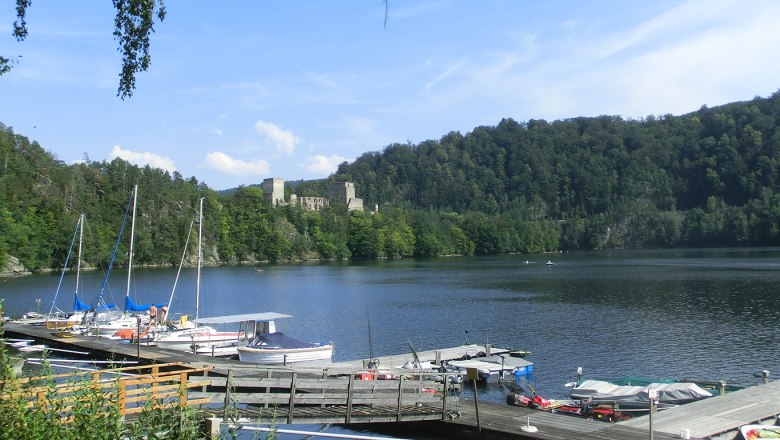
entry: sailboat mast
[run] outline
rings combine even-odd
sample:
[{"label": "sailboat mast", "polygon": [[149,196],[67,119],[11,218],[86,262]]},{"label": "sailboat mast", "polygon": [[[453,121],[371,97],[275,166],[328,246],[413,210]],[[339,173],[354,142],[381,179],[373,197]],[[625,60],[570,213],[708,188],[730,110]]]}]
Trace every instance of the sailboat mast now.
[{"label": "sailboat mast", "polygon": [[200,285],[201,271],[202,249],[202,235],[203,213],[203,202],[204,198],[200,198],[199,202],[199,219],[198,242],[197,274],[196,293],[195,315],[195,319],[198,320],[199,304],[199,295]]},{"label": "sailboat mast", "polygon": [[127,286],[126,293],[126,297],[129,297],[131,286],[131,276],[133,259],[134,251],[134,232],[136,211],[137,195],[138,189],[138,185],[134,185],[133,202],[133,207],[131,225],[131,231],[129,252],[128,267]]},{"label": "sailboat mast", "polygon": [[79,241],[77,262],[76,275],[76,280],[75,293],[77,296],[79,291],[80,275],[81,256],[82,248],[83,236],[83,232],[84,214],[82,213],[80,217],[79,224]]}]

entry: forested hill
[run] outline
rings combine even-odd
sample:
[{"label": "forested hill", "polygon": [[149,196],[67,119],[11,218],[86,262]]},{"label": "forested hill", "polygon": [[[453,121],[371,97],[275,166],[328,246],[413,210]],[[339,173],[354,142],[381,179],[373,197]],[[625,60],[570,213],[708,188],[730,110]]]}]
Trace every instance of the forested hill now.
[{"label": "forested hill", "polygon": [[[139,185],[135,261],[142,265],[178,265],[199,198],[205,199],[204,245],[206,261],[217,262],[333,258],[371,258],[460,254],[522,253],[576,249],[707,246],[780,245],[780,197],[778,169],[780,160],[780,91],[770,97],[699,110],[682,116],[649,117],[639,121],[607,116],[556,121],[530,120],[522,124],[506,118],[493,127],[479,127],[464,135],[455,132],[417,145],[390,145],[380,152],[366,153],[351,164],[342,164],[335,175],[323,181],[299,182],[294,191],[301,196],[327,196],[327,181],[353,181],[367,209],[379,205],[379,213],[347,213],[344,207],[331,206],[313,213],[294,206],[268,208],[259,187],[245,186],[220,195],[193,177],[133,165],[121,160],[64,164],[38,144],[0,123],[0,269],[11,255],[29,269],[62,267],[80,213],[87,215],[85,263],[104,267],[109,263],[133,185]],[[116,264],[126,263],[127,239],[119,244]]]},{"label": "forested hill", "polygon": [[[462,212],[475,211],[494,214],[510,212],[523,218],[558,220],[568,222],[569,242],[564,238],[563,246],[592,247],[608,237],[587,236],[580,228],[592,227],[598,236],[608,227],[628,229],[622,237],[624,244],[661,246],[682,245],[778,244],[780,136],[780,91],[770,97],[699,110],[682,116],[668,115],[628,121],[615,116],[585,117],[549,122],[539,119],[521,123],[506,118],[494,127],[479,127],[464,135],[456,132],[416,145],[391,144],[381,152],[365,153],[353,163],[340,165],[336,179],[353,181],[368,204],[398,204],[421,209]],[[701,220],[688,223],[689,231],[659,230],[663,222],[682,223],[681,214]]]}]

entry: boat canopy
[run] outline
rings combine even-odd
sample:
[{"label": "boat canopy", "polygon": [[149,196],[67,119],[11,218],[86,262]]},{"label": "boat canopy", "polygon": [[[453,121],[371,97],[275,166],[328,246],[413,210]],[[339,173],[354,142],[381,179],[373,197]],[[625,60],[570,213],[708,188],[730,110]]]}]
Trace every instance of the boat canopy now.
[{"label": "boat canopy", "polygon": [[166,303],[141,304],[136,304],[129,296],[125,296],[125,311],[132,311],[136,312],[149,310],[153,306],[160,308],[167,305]]},{"label": "boat canopy", "polygon": [[252,346],[267,349],[294,349],[319,347],[321,345],[317,343],[310,343],[298,340],[287,336],[280,332],[259,335],[253,342]]},{"label": "boat canopy", "polygon": [[261,312],[259,313],[255,313],[231,315],[201,318],[194,320],[197,324],[208,324],[212,325],[217,324],[225,324],[248,321],[259,322],[267,322],[279,319],[293,317],[289,315],[273,312]]},{"label": "boat canopy", "polygon": [[570,398],[577,400],[590,398],[596,401],[616,401],[648,402],[648,386],[658,391],[659,402],[668,403],[684,403],[712,396],[710,392],[693,383],[654,383],[643,386],[616,385],[605,381],[591,380],[585,380],[571,390]]}]

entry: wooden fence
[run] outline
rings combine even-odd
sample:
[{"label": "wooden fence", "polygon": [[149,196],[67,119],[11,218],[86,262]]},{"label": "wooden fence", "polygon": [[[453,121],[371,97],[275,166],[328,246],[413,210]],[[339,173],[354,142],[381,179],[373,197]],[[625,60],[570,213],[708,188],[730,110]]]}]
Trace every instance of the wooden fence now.
[{"label": "wooden fence", "polygon": [[[196,399],[188,398],[189,390],[196,388],[202,389],[210,384],[210,380],[205,377],[211,367],[191,369],[183,367],[178,363],[147,366],[139,366],[39,377],[17,379],[21,386],[14,396],[9,396],[4,386],[0,398],[21,397],[27,400],[27,408],[37,408],[45,412],[58,411],[66,423],[69,419],[67,415],[73,408],[75,403],[85,399],[85,395],[91,392],[102,393],[106,398],[105,403],[115,401],[121,415],[126,416],[142,412],[145,406],[150,404],[160,408],[175,406],[200,405],[210,400],[204,398]],[[188,378],[193,374],[197,374],[198,380],[193,381]]]},{"label": "wooden fence", "polygon": [[190,398],[206,399],[216,408],[222,410],[212,412],[213,417],[226,421],[231,418],[231,410],[242,416],[241,423],[316,423],[356,423],[443,419],[453,414],[453,406],[457,404],[457,398],[448,395],[449,380],[445,376],[443,383],[429,379],[431,373],[406,372],[392,377],[357,373],[338,376],[328,376],[326,372],[317,377],[301,374],[295,371],[275,372],[269,369],[260,377],[235,377],[232,371],[228,371],[227,377],[210,377],[211,385],[206,392],[191,391]]}]

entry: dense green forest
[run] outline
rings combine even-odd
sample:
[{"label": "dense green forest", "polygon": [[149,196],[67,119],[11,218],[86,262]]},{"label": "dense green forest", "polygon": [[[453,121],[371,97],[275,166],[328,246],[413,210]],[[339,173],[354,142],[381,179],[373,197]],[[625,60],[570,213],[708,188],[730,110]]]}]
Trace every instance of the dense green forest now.
[{"label": "dense green forest", "polygon": [[[770,97],[699,110],[682,116],[669,115],[633,120],[610,116],[553,121],[533,120],[521,123],[506,118],[493,127],[479,127],[464,135],[456,132],[418,144],[395,144],[341,165],[336,174],[323,181],[296,182],[291,190],[302,196],[326,196],[329,181],[353,181],[366,207],[379,206],[378,212],[347,212],[343,206],[332,206],[315,213],[296,206],[268,207],[260,188],[250,185],[220,194],[193,178],[130,164],[122,160],[65,164],[35,142],[0,123],[0,264],[14,256],[27,269],[57,268],[63,265],[79,214],[86,214],[84,258],[92,266],[107,266],[134,185],[139,184],[134,261],[141,265],[178,265],[200,198],[204,198],[204,260],[223,263],[309,259],[333,259],[482,254],[586,249],[703,246],[780,245],[780,180],[780,91]],[[127,239],[122,240],[116,264],[126,264]],[[189,248],[194,249],[197,241],[190,237]]]}]

